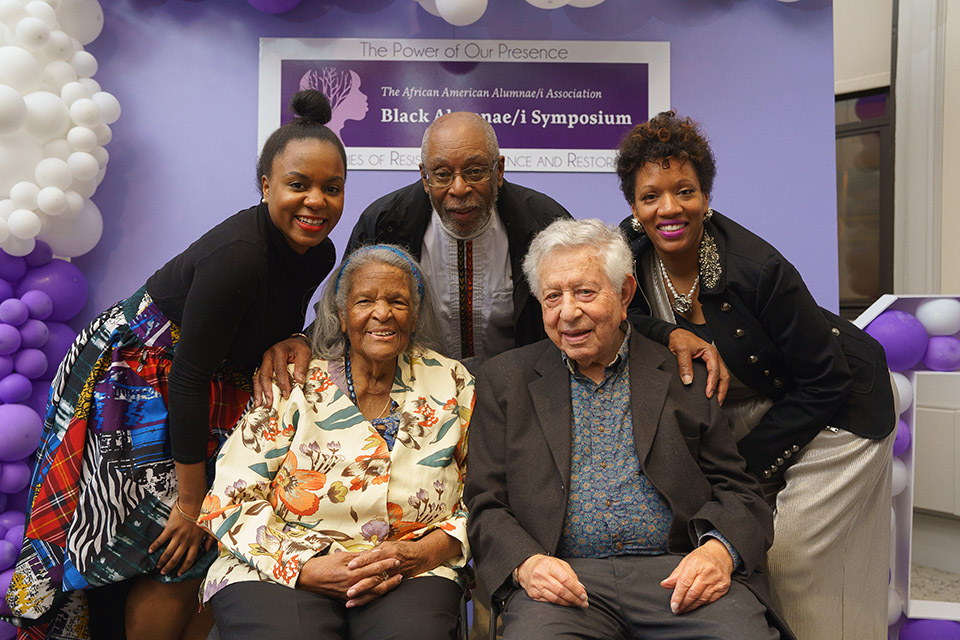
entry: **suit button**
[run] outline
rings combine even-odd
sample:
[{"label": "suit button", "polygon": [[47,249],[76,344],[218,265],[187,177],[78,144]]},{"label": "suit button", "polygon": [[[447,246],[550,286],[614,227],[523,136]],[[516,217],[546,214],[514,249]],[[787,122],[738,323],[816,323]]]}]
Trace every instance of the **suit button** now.
[{"label": "suit button", "polygon": [[832,334],[837,337],[839,337],[840,333],[839,329],[835,327],[832,327],[831,330]]},{"label": "suit button", "polygon": [[783,465],[785,461],[784,460],[784,459],[779,457],[777,458],[776,459],[776,465],[779,467]]},{"label": "suit button", "polygon": [[622,542],[617,542],[615,546],[616,546],[617,550],[621,550],[625,547],[624,546]]},{"label": "suit button", "polygon": [[762,471],[762,475],[764,479],[768,479],[772,477],[772,473],[769,469]]},{"label": "suit button", "polygon": [[745,330],[741,328],[739,328],[735,330],[734,335],[736,338],[743,338],[746,334]]},{"label": "suit button", "polygon": [[603,425],[601,425],[598,427],[598,431],[601,433],[605,432],[603,431],[605,430]]},{"label": "suit button", "polygon": [[788,459],[792,456],[793,452],[789,449],[785,449],[783,453],[783,458]]},{"label": "suit button", "polygon": [[600,462],[600,467],[602,468],[606,468],[607,466],[607,462],[604,460]]},{"label": "suit button", "polygon": [[751,364],[756,364],[759,360],[758,356],[756,355],[750,355],[748,358],[748,362]]},{"label": "suit button", "polygon": [[783,386],[783,381],[779,378],[775,378],[773,382],[774,386],[777,388],[782,388]]},{"label": "suit button", "polygon": [[725,312],[728,312],[732,310],[732,306],[727,302],[723,302],[720,306],[721,310]]},{"label": "suit button", "polygon": [[610,499],[606,499],[608,500],[605,500],[605,504],[607,507],[611,507],[612,506],[612,502]]},{"label": "suit button", "polygon": [[795,444],[791,446],[791,448],[792,452],[796,453],[799,452],[800,448],[798,445]]}]

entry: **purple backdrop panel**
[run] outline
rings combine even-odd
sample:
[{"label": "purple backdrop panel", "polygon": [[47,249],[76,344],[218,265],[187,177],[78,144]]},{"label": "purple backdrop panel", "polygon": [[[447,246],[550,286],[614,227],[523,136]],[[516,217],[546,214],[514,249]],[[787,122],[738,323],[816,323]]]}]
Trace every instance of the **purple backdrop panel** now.
[{"label": "purple backdrop panel", "polygon": [[415,169],[419,161],[419,149],[424,128],[442,114],[462,110],[475,111],[494,125],[508,168],[536,171],[592,172],[613,170],[613,149],[626,131],[669,103],[669,47],[666,43],[588,42],[457,41],[453,40],[263,39],[261,49],[261,129],[270,130],[292,118],[286,107],[294,93],[302,89],[316,89],[328,96],[333,110],[330,125],[349,149],[348,169]]}]

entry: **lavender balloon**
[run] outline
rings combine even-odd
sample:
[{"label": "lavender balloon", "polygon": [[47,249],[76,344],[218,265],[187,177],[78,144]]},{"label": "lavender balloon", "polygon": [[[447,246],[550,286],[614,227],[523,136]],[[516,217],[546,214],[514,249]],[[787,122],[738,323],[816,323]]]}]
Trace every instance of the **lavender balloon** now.
[{"label": "lavender balloon", "polygon": [[[13,286],[4,279],[0,278],[0,300],[5,300],[13,296]],[[0,252],[2,252],[1,248]]]},{"label": "lavender balloon", "polygon": [[22,339],[19,332],[16,327],[5,323],[0,325],[0,355],[8,355],[13,353],[19,349],[22,343]]},{"label": "lavender balloon", "polygon": [[10,528],[2,538],[15,545],[19,549],[24,539],[24,535],[25,529],[24,525],[18,525]]},{"label": "lavender balloon", "polygon": [[23,349],[14,356],[15,371],[32,380],[41,378],[48,369],[48,362],[46,357],[43,352],[38,349]]},{"label": "lavender balloon", "polygon": [[248,0],[249,4],[255,8],[261,11],[272,14],[277,14],[284,13],[291,10],[300,4],[302,0]]},{"label": "lavender balloon", "polygon": [[0,277],[9,282],[14,282],[22,278],[26,271],[27,267],[25,260],[21,257],[11,256],[0,249]]},{"label": "lavender balloon", "polygon": [[20,326],[29,318],[29,310],[26,304],[16,298],[9,298],[0,303],[0,322],[6,323],[15,326]]},{"label": "lavender balloon", "polygon": [[916,619],[906,619],[900,629],[899,640],[960,640],[960,622],[944,620]]},{"label": "lavender balloon", "polygon": [[22,403],[35,411],[43,418],[46,413],[46,409],[50,388],[50,382],[46,380],[32,382],[32,391],[30,397]]},{"label": "lavender balloon", "polygon": [[29,378],[19,373],[13,373],[0,380],[0,400],[7,404],[16,404],[28,399],[32,391],[32,386]]},{"label": "lavender balloon", "polygon": [[46,325],[42,320],[31,318],[18,327],[21,337],[21,349],[30,349],[42,347],[49,340],[49,330]]},{"label": "lavender balloon", "polygon": [[8,355],[0,356],[0,380],[14,371],[14,358]]},{"label": "lavender balloon", "polygon": [[902,454],[909,448],[912,438],[909,427],[905,421],[901,419],[898,422],[897,429],[893,446],[893,456],[899,456]]},{"label": "lavender balloon", "polygon": [[11,543],[5,540],[0,540],[0,571],[3,571],[13,566],[16,561],[19,549]]},{"label": "lavender balloon", "polygon": [[86,279],[77,267],[71,263],[58,259],[54,259],[48,264],[28,270],[16,289],[18,296],[22,295],[31,290],[39,290],[47,294],[53,302],[53,311],[49,317],[50,320],[61,322],[71,319],[83,308],[87,298],[88,288]]},{"label": "lavender balloon", "polygon": [[886,354],[889,369],[893,371],[900,371],[913,368],[922,359],[927,347],[928,337],[924,328],[920,321],[910,314],[899,310],[888,310],[882,313],[867,326],[865,331],[879,342],[883,347]]},{"label": "lavender balloon", "polygon": [[18,492],[24,489],[29,483],[31,475],[31,470],[29,466],[22,462],[19,461],[15,462],[5,462],[0,470],[0,492],[9,494]]},{"label": "lavender balloon", "polygon": [[23,293],[19,298],[28,308],[30,317],[41,320],[47,319],[53,311],[53,302],[49,295],[39,290],[30,290]]},{"label": "lavender balloon", "polygon": [[923,357],[924,364],[930,369],[936,371],[955,371],[960,369],[960,339],[950,336],[934,336],[929,339],[926,351]]},{"label": "lavender balloon", "polygon": [[[42,420],[36,412],[28,407],[16,404],[0,405],[0,461],[15,461],[20,460],[31,454],[38,446],[42,429]],[[7,514],[1,514],[0,519],[2,525],[2,518]]]},{"label": "lavender balloon", "polygon": [[40,349],[46,356],[50,368],[48,371],[53,372],[65,356],[76,337],[77,333],[67,325],[59,322],[47,322],[46,324],[49,331],[49,338],[46,344]]},{"label": "lavender balloon", "polygon": [[26,517],[24,512],[13,510],[8,510],[0,515],[0,524],[9,530],[11,528],[24,525]]}]

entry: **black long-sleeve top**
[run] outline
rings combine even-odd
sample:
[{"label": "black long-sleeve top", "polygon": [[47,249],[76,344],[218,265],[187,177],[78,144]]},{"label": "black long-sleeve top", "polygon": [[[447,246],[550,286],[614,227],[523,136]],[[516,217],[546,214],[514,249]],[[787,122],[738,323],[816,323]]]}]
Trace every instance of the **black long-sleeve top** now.
[{"label": "black long-sleeve top", "polygon": [[333,244],[328,238],[302,255],[296,254],[270,219],[266,204],[261,204],[233,215],[209,231],[147,279],[146,289],[161,312],[181,328],[168,380],[168,410],[172,454],[175,461],[188,464],[205,461],[209,426],[209,396],[211,379],[224,362],[240,365],[250,372],[258,365],[265,350],[277,342],[302,329],[307,306],[314,291],[334,266],[336,256]]}]

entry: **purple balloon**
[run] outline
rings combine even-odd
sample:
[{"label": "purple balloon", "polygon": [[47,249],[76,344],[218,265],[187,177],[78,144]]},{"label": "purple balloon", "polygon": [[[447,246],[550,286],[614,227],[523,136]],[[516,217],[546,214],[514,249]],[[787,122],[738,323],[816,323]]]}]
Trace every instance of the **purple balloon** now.
[{"label": "purple balloon", "polygon": [[[0,640],[15,640],[17,633],[17,628],[11,624],[6,622],[0,621]],[[0,613],[8,615],[9,610],[6,606],[4,599],[3,604],[0,608]]]},{"label": "purple balloon", "polygon": [[46,243],[42,241],[36,241],[35,247],[24,259],[27,266],[32,267],[42,266],[49,263],[53,258],[53,252],[50,246]]},{"label": "purple balloon", "polygon": [[24,489],[29,483],[31,475],[31,470],[29,466],[22,462],[5,462],[0,470],[0,492],[9,494],[18,492]]},{"label": "purple balloon", "polygon": [[884,348],[889,369],[896,371],[900,371],[913,368],[923,357],[927,347],[928,336],[922,324],[911,314],[897,310],[888,310],[882,313],[867,326],[865,331],[879,342]]},{"label": "purple balloon", "polygon": [[46,409],[50,388],[50,382],[46,380],[32,382],[32,391],[30,396],[26,401],[22,403],[34,410],[42,417],[46,415]]},{"label": "purple balloon", "polygon": [[13,373],[0,380],[0,400],[7,404],[16,404],[28,399],[32,391],[32,385],[29,378],[19,373]]},{"label": "purple balloon", "polygon": [[39,415],[31,408],[17,404],[0,405],[0,461],[16,461],[26,457],[35,451],[39,443],[42,430],[42,421]]},{"label": "purple balloon", "polygon": [[302,0],[248,0],[249,4],[255,8],[261,11],[272,14],[277,14],[284,13],[291,10],[300,4]]},{"label": "purple balloon", "polygon": [[960,369],[960,339],[952,336],[934,336],[929,339],[926,351],[923,357],[924,364],[930,369],[936,371],[955,371]]},{"label": "purple balloon", "polygon": [[46,357],[43,352],[38,349],[23,349],[14,356],[15,371],[32,380],[39,379],[44,375],[48,368],[48,363]]},{"label": "purple balloon", "polygon": [[945,620],[915,619],[906,619],[900,627],[899,640],[960,640],[960,622]]},{"label": "purple balloon", "polygon": [[24,539],[25,528],[23,524],[18,526],[12,527],[6,532],[6,534],[2,537],[19,549],[21,546]]},{"label": "purple balloon", "polygon": [[18,328],[21,336],[21,348],[38,348],[43,346],[49,338],[49,331],[44,320],[30,318]]},{"label": "purple balloon", "polygon": [[0,322],[2,322],[16,326],[20,326],[26,321],[29,316],[29,309],[22,301],[16,298],[9,298],[0,303]]},{"label": "purple balloon", "polygon": [[[0,513],[4,512],[7,508],[8,504],[8,497],[5,493],[0,493]],[[0,527],[5,533],[6,527],[0,526]]]},{"label": "purple balloon", "polygon": [[30,290],[25,292],[20,296],[20,300],[27,306],[30,317],[42,320],[48,319],[53,310],[53,302],[49,295],[39,290]]},{"label": "purple balloon", "polygon": [[39,290],[47,294],[53,302],[53,311],[49,317],[50,320],[62,322],[73,318],[83,307],[87,298],[88,288],[86,280],[80,270],[74,264],[58,259],[53,259],[50,263],[29,270],[17,286],[16,293],[20,296],[31,290]]},{"label": "purple balloon", "polygon": [[65,324],[57,322],[46,322],[49,333],[49,338],[46,344],[41,349],[46,356],[50,367],[49,371],[54,372],[59,364],[61,362],[76,338],[77,332]]},{"label": "purple balloon", "polygon": [[0,278],[0,300],[5,300],[13,296],[13,287],[4,279]]},{"label": "purple balloon", "polygon": [[2,355],[0,358],[0,379],[8,375],[13,372],[14,366],[14,357],[7,355]]},{"label": "purple balloon", "polygon": [[21,257],[11,256],[4,251],[0,250],[0,277],[9,282],[14,282],[22,278],[26,271],[27,267],[25,260]]},{"label": "purple balloon", "polygon": [[905,421],[901,419],[898,423],[893,448],[893,456],[899,456],[902,454],[909,448],[912,438],[909,427]]},{"label": "purple balloon", "polygon": [[7,511],[11,510],[26,513],[28,510],[30,487],[29,487],[15,494],[3,494],[8,498],[6,507]]},{"label": "purple balloon", "polygon": [[0,355],[8,355],[13,353],[19,349],[22,343],[22,339],[19,332],[16,327],[8,324],[0,324]]},{"label": "purple balloon", "polygon": [[0,571],[3,571],[13,566],[16,561],[19,549],[9,542],[5,540],[0,540]]},{"label": "purple balloon", "polygon": [[1,514],[0,515],[0,524],[9,530],[11,528],[24,525],[26,517],[24,512],[13,510],[8,510]]}]

